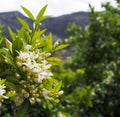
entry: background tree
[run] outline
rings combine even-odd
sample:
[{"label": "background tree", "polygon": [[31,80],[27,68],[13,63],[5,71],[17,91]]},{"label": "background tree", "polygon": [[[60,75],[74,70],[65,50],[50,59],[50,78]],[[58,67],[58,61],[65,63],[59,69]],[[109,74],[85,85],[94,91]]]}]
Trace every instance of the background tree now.
[{"label": "background tree", "polygon": [[75,24],[71,25],[69,25],[67,31],[70,35],[70,38],[66,40],[71,43],[71,46],[75,48],[75,52],[72,56],[72,61],[68,63],[68,62],[64,64],[64,65],[61,70],[61,68],[56,69],[56,72],[60,74],[59,78],[63,80],[64,85],[63,85],[65,93],[64,94],[62,101],[62,109],[64,106],[64,112],[69,113],[69,116],[74,116],[78,117],[79,116],[94,117],[98,116],[105,117],[107,116],[112,117],[116,117],[120,116],[120,109],[119,111],[120,103],[120,48],[120,4],[119,0],[117,0],[117,7],[113,7],[110,3],[108,3],[101,5],[106,9],[102,12],[96,12],[92,6],[90,6],[89,21],[89,25],[84,29],[83,29]]}]

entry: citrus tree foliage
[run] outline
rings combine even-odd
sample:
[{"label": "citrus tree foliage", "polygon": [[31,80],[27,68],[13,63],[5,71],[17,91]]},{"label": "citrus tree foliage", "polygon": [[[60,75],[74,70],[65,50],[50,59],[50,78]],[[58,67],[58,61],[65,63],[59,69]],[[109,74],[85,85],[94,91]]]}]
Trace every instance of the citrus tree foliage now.
[{"label": "citrus tree foliage", "polygon": [[[61,75],[58,78],[63,80],[63,87],[65,92],[61,101],[62,102],[60,106],[62,114],[67,117],[99,117],[97,116],[103,117],[110,116],[108,117],[113,117],[120,116],[119,105],[120,107],[120,4],[118,0],[118,5],[116,8],[112,6],[108,3],[102,5],[105,9],[106,10],[102,12],[98,12],[94,11],[94,8],[90,6],[89,21],[89,25],[83,29],[75,24],[71,25],[69,25],[67,30],[68,32],[71,36],[66,41],[70,42],[72,45],[73,48],[74,46],[75,51],[72,55],[72,61],[65,63],[64,65],[57,69],[54,70]],[[57,73],[56,76],[57,78]]]},{"label": "citrus tree foliage", "polygon": [[3,104],[5,100],[12,100],[12,102],[14,102],[16,106],[20,106],[19,110],[18,110],[17,114],[13,115],[16,117],[24,117],[29,111],[31,103],[32,104],[38,103],[41,105],[47,106],[51,102],[59,102],[58,97],[64,92],[60,90],[62,83],[63,82],[54,79],[53,77],[53,73],[51,71],[52,66],[57,64],[61,61],[57,58],[52,56],[52,53],[63,48],[67,46],[68,45],[59,45],[53,44],[52,34],[45,35],[45,33],[46,29],[40,29],[41,21],[47,18],[48,18],[48,16],[44,16],[44,13],[47,7],[47,5],[40,10],[40,11],[36,17],[36,19],[33,15],[29,10],[22,6],[21,6],[24,11],[29,18],[33,21],[33,27],[31,30],[30,28],[26,21],[25,21],[19,17],[17,17],[18,21],[20,22],[22,26],[21,29],[20,29],[15,32],[14,33],[10,27],[8,28],[10,35],[12,39],[12,43],[6,38],[2,36],[2,32],[0,32],[0,102],[1,106],[0,108],[2,108],[2,102]]}]

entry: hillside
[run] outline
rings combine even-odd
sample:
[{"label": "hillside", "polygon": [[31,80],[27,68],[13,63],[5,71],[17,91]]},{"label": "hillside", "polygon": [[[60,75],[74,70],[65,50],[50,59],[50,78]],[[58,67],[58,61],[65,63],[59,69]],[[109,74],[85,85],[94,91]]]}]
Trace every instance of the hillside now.
[{"label": "hillside", "polygon": [[[52,32],[54,40],[58,39],[62,39],[68,37],[67,33],[66,35],[66,30],[68,23],[70,23],[77,22],[75,23],[83,27],[88,24],[88,13],[86,12],[75,12],[77,13],[67,14],[69,15],[64,15],[57,17],[52,17],[43,21],[42,23],[42,27],[40,28],[46,28],[48,29],[47,32]],[[15,12],[8,12],[0,13],[0,24],[3,24],[4,26],[5,31],[4,34],[5,35],[10,39],[9,34],[7,28],[7,27],[11,27],[14,31],[20,28],[21,26],[19,22],[17,21],[16,16],[18,16],[22,18],[27,21],[31,28],[32,26],[32,21],[28,18],[23,15],[19,12],[17,11],[13,11]]]}]

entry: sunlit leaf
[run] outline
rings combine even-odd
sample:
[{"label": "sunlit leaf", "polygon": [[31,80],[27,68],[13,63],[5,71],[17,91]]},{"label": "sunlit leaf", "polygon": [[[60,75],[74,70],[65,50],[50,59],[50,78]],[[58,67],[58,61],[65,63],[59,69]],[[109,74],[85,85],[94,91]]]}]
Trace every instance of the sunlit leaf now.
[{"label": "sunlit leaf", "polygon": [[61,59],[60,59],[56,57],[51,57],[46,59],[48,60],[50,64],[55,65],[59,65],[57,64],[61,63]]},{"label": "sunlit leaf", "polygon": [[5,78],[3,81],[3,79],[1,80],[0,78],[0,85],[1,85],[5,82]]},{"label": "sunlit leaf", "polygon": [[10,97],[14,97],[16,94],[16,92],[15,91],[11,91],[7,93],[6,96],[10,98]]},{"label": "sunlit leaf", "polygon": [[45,49],[46,52],[51,52],[53,48],[52,42],[53,44],[52,38],[52,34],[51,33],[47,36],[46,41],[47,45]]},{"label": "sunlit leaf", "polygon": [[49,16],[43,16],[41,19],[41,21],[46,19],[51,17]]},{"label": "sunlit leaf", "polygon": [[15,40],[12,45],[12,51],[14,56],[18,55],[17,54],[17,51],[21,51],[19,50],[21,49],[23,45],[23,41],[22,40],[18,38],[18,39]]},{"label": "sunlit leaf", "polygon": [[36,41],[37,40],[39,39],[40,41],[40,37],[44,32],[45,34],[46,29],[42,29],[44,30],[39,30],[35,32],[32,38],[32,43],[33,45]]},{"label": "sunlit leaf", "polygon": [[58,92],[59,91],[62,85],[62,81],[58,82],[59,83],[55,86],[55,90],[53,91]]},{"label": "sunlit leaf", "polygon": [[7,39],[5,39],[6,47],[7,48],[11,51],[12,51],[12,43]]},{"label": "sunlit leaf", "polygon": [[63,44],[58,46],[53,50],[56,51],[57,51],[65,48],[69,46],[69,44]]},{"label": "sunlit leaf", "polygon": [[16,39],[16,35],[9,26],[8,29],[8,30],[11,37],[13,41]]},{"label": "sunlit leaf", "polygon": [[46,12],[47,5],[45,5],[40,11],[37,16],[35,22],[37,24],[39,24],[43,17],[45,10]]},{"label": "sunlit leaf", "polygon": [[23,10],[28,16],[30,18],[34,21],[35,19],[32,13],[26,8],[22,6],[21,7]]},{"label": "sunlit leaf", "polygon": [[19,17],[17,17],[18,21],[28,30],[30,30],[29,25],[25,22],[27,21],[25,21]]}]

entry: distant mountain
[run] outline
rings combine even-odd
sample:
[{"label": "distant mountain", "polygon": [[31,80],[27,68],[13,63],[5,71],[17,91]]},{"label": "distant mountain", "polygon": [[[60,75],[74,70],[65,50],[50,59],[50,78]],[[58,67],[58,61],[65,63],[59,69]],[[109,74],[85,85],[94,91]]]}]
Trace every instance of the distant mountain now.
[{"label": "distant mountain", "polygon": [[[57,17],[52,17],[43,21],[42,23],[42,27],[40,28],[47,28],[47,32],[52,32],[53,36],[54,41],[55,40],[58,39],[62,39],[68,37],[67,33],[66,35],[66,30],[68,23],[70,23],[77,22],[75,23],[83,27],[88,24],[88,12],[75,12],[77,13],[67,14],[69,15],[64,15]],[[29,26],[32,27],[32,21],[28,18],[24,16],[24,15],[17,11],[13,11],[15,12],[8,12],[0,13],[0,24],[3,24],[4,26],[5,31],[4,34],[6,37],[10,39],[9,33],[8,32],[7,27],[11,27],[14,31],[18,29],[20,29],[21,25],[18,21],[17,22],[16,16],[20,17],[28,22]]]},{"label": "distant mountain", "polygon": [[13,31],[17,31],[15,30],[20,29],[21,25],[18,21],[16,17],[20,17],[27,21],[30,26],[32,27],[32,21],[28,18],[23,15],[19,12],[17,11],[13,11],[15,12],[8,12],[0,13],[0,24],[4,25],[4,29],[5,29],[4,35],[9,39],[10,39],[10,36],[8,32],[8,27],[10,27]]},{"label": "distant mountain", "polygon": [[58,16],[60,17],[55,17],[47,19],[43,22],[43,26],[46,27],[47,27],[48,31],[52,32],[52,33],[60,38],[65,38],[69,35],[66,34],[66,29],[68,25],[68,23],[72,23],[74,22],[78,25],[82,26],[83,27],[88,24],[88,13],[86,12],[79,12],[75,13],[66,15]]}]

